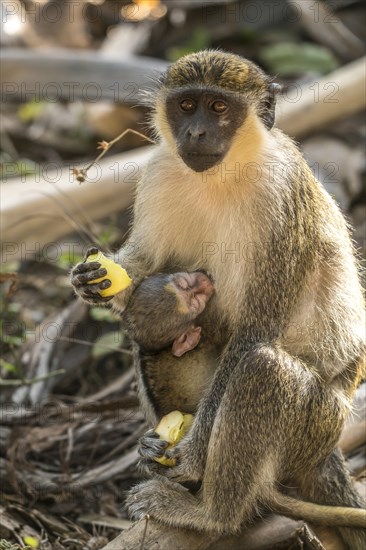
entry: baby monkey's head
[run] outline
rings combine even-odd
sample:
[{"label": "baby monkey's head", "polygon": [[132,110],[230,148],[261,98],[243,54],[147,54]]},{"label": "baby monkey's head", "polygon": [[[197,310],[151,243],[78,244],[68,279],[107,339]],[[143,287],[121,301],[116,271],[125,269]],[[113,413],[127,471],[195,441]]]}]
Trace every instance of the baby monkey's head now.
[{"label": "baby monkey's head", "polygon": [[157,351],[172,346],[172,354],[178,357],[197,346],[200,339],[201,327],[197,326],[194,321],[203,311],[214,292],[214,288],[212,282],[208,276],[201,272],[181,272],[173,274],[158,274],[147,278],[137,287],[131,298],[124,316],[130,335],[144,351]]}]

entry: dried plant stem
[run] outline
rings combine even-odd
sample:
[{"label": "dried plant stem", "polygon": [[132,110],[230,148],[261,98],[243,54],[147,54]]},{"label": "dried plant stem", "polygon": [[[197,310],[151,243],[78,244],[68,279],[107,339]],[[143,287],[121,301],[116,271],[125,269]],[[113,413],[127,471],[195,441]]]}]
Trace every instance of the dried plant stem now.
[{"label": "dried plant stem", "polygon": [[145,519],[146,521],[144,530],[141,543],[140,550],[144,550],[144,544],[146,537],[148,525],[150,517],[149,514],[147,514]]},{"label": "dried plant stem", "polygon": [[91,168],[103,158],[107,151],[111,149],[113,145],[120,141],[123,137],[129,133],[132,133],[148,141],[153,144],[157,143],[147,136],[136,130],[128,128],[115,138],[109,142],[105,141],[98,142],[98,149],[102,149],[101,153],[97,157],[97,158],[87,165],[85,168],[81,169],[73,168],[72,171],[76,178],[79,183],[83,183],[85,181],[88,170]]},{"label": "dried plant stem", "polygon": [[46,375],[38,377],[31,379],[4,379],[0,377],[0,386],[16,386],[31,385],[41,381],[43,381],[51,378],[65,373],[65,369],[58,369]]}]

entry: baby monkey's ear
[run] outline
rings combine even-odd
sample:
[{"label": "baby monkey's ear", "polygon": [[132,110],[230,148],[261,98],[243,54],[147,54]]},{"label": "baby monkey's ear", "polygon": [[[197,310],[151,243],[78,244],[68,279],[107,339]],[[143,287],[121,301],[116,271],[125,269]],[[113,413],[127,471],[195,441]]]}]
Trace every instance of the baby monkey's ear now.
[{"label": "baby monkey's ear", "polygon": [[175,357],[180,357],[189,351],[194,349],[198,344],[200,340],[201,336],[201,327],[192,326],[174,340],[172,347],[172,352]]},{"label": "baby monkey's ear", "polygon": [[275,108],[277,99],[277,95],[280,93],[282,88],[280,84],[273,82],[268,85],[268,94],[266,99],[264,103],[262,118],[267,129],[270,130],[274,126],[275,120]]}]

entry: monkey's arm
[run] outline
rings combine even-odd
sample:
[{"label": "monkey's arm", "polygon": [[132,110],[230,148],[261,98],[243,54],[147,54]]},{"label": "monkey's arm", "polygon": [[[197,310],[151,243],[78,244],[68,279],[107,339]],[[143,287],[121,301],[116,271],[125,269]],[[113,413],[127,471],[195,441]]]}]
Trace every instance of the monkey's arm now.
[{"label": "monkey's arm", "polygon": [[[150,274],[147,261],[143,254],[139,253],[140,248],[137,243],[131,239],[113,256],[113,260],[123,266],[132,280],[131,285],[127,288],[114,296],[104,297],[100,295],[99,291],[110,287],[112,282],[107,278],[98,283],[92,283],[97,279],[107,276],[107,271],[98,261],[88,262],[81,262],[74,267],[71,273],[71,282],[75,291],[81,298],[89,303],[96,304],[101,304],[112,301],[112,305],[120,312],[124,310],[133,292],[143,279]],[[92,247],[86,251],[86,258],[92,254],[98,253],[98,248]]]}]

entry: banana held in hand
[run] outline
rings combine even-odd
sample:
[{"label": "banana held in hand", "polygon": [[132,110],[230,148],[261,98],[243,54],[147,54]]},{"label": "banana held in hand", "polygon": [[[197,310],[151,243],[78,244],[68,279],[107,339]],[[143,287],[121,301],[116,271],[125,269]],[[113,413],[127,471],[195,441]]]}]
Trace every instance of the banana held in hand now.
[{"label": "banana held in hand", "polygon": [[[154,431],[161,437],[159,438],[169,442],[168,449],[176,445],[179,441],[188,431],[193,421],[194,415],[182,413],[179,411],[172,411],[172,412],[164,416]],[[155,459],[156,461],[166,466],[174,466],[176,461],[174,458],[168,458],[164,456]]]},{"label": "banana held in hand", "polygon": [[109,288],[98,291],[102,297],[106,297],[113,296],[130,286],[132,281],[126,271],[121,265],[117,264],[112,260],[103,255],[101,252],[89,255],[85,262],[99,261],[100,265],[107,270],[107,275],[101,278],[95,279],[88,284],[98,283],[108,278],[111,282],[111,286]]}]

